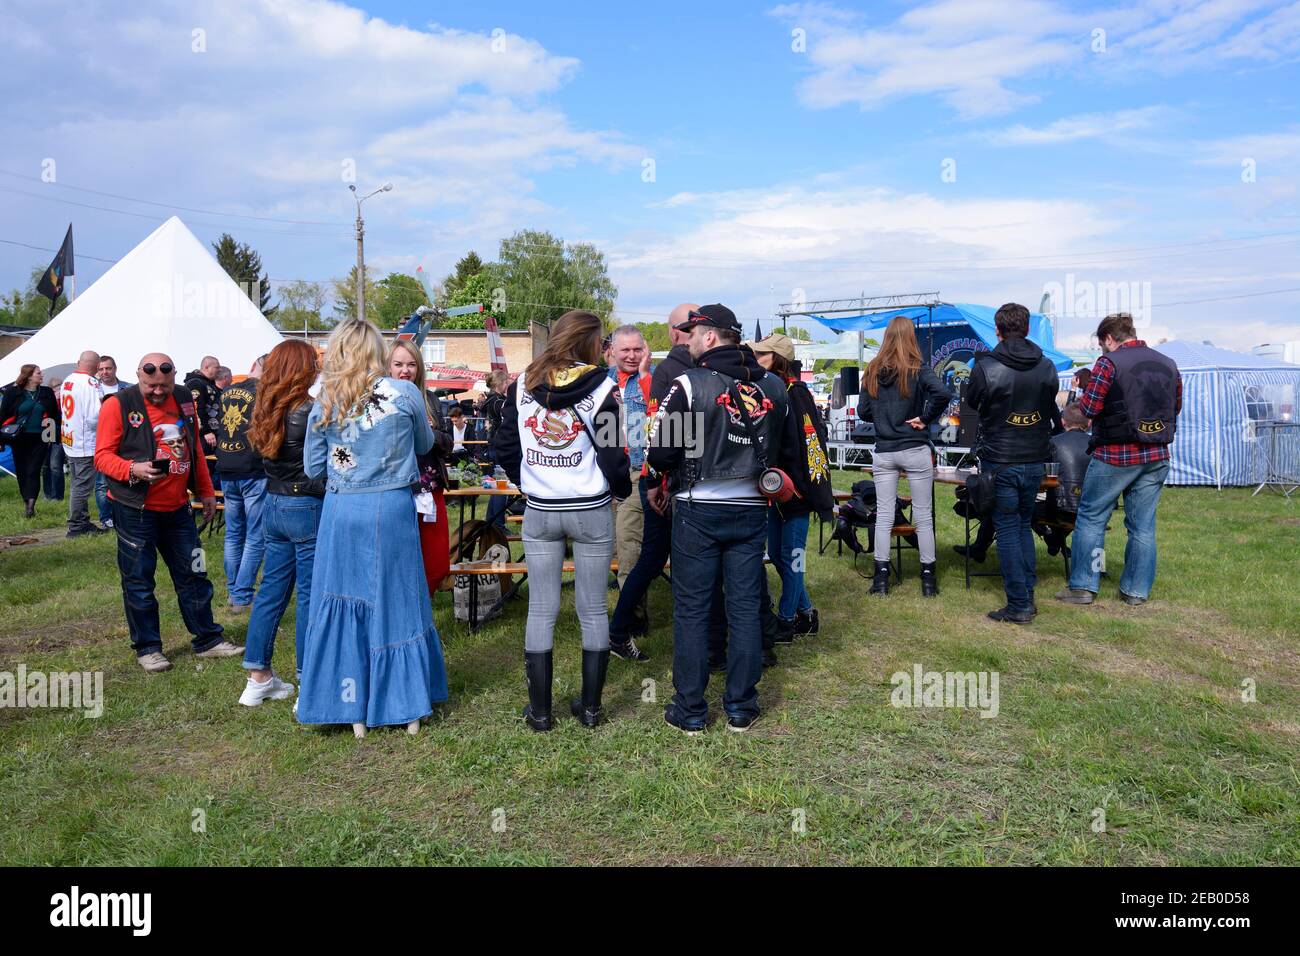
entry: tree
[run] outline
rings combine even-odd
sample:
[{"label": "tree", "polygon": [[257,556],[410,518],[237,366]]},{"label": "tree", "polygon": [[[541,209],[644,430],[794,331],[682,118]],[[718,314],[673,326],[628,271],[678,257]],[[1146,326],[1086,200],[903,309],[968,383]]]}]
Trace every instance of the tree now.
[{"label": "tree", "polygon": [[450,316],[440,321],[437,327],[456,329],[474,329],[483,327],[485,314],[501,320],[501,311],[498,307],[504,298],[504,291],[495,265],[488,265],[466,279],[444,304],[447,308],[477,304],[484,306],[484,312],[457,316]]},{"label": "tree", "polygon": [[667,322],[635,322],[635,326],[640,329],[646,340],[648,348],[652,352],[671,350],[671,343]]},{"label": "tree", "polygon": [[[246,243],[237,243],[230,234],[224,233],[212,246],[218,263],[244,291],[265,316],[271,317],[276,307],[270,305],[270,284],[268,275],[263,272],[260,255]],[[255,287],[258,294],[252,294]]]},{"label": "tree", "polygon": [[503,328],[523,329],[528,327],[529,320],[552,321],[571,309],[585,309],[607,317],[614,307],[618,290],[609,279],[603,253],[590,244],[580,243],[566,246],[562,240],[545,231],[522,230],[501,242],[499,257],[500,276],[508,303],[501,316]]},{"label": "tree", "polygon": [[277,329],[288,331],[311,330],[328,330],[335,324],[331,319],[322,315],[327,293],[322,283],[295,280],[279,288],[280,302],[272,320]]},{"label": "tree", "polygon": [[454,271],[445,278],[442,284],[442,295],[448,301],[461,290],[469,279],[483,271],[486,265],[476,252],[471,250],[456,263]]},{"label": "tree", "polygon": [[60,294],[51,313],[49,299],[35,290],[45,272],[45,267],[34,267],[25,290],[14,289],[8,296],[0,294],[0,324],[10,325],[28,328],[40,328],[66,307],[68,302],[65,294]]},{"label": "tree", "polygon": [[[334,298],[333,308],[336,321],[357,317],[356,291],[357,268],[354,264],[345,279],[332,279]],[[381,294],[377,283],[373,280],[371,270],[367,266],[365,280],[365,299],[368,316],[375,312],[379,305]]]},{"label": "tree", "polygon": [[373,309],[368,295],[367,300],[367,314],[379,328],[394,329],[408,316],[422,305],[431,305],[427,295],[418,280],[411,276],[399,273],[391,273],[376,284],[379,298]]}]

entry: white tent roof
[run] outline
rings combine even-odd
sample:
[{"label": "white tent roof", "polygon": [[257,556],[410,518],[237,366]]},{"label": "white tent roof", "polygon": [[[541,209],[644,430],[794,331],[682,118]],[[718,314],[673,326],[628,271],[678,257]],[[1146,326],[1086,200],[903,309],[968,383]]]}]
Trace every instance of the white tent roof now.
[{"label": "white tent roof", "polygon": [[248,372],[256,358],[280,343],[282,337],[203,245],[177,217],[172,217],[128,253],[23,345],[0,359],[0,384],[14,381],[22,364],[33,363],[47,369],[75,363],[80,352],[89,349],[115,357],[121,378],[134,382],[140,358],[151,352],[166,352],[177,366],[179,379],[209,354],[214,355],[236,375]]}]

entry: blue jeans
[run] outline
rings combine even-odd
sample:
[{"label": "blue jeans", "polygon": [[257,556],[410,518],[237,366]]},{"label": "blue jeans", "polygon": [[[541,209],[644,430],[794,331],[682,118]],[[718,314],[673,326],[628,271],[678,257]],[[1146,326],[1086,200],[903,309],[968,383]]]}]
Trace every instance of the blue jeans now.
[{"label": "blue jeans", "polygon": [[49,456],[43,471],[43,485],[44,495],[47,500],[63,501],[65,492],[65,471],[66,455],[63,445],[59,442],[54,442],[49,449]]},{"label": "blue jeans", "polygon": [[656,578],[663,572],[671,549],[672,523],[669,517],[661,515],[649,505],[647,494],[648,481],[642,480],[637,485],[643,510],[643,527],[641,551],[637,561],[620,590],[619,598],[609,625],[610,641],[617,643],[626,643],[638,607]]},{"label": "blue jeans", "polygon": [[265,546],[265,566],[261,585],[254,598],[245,645],[244,668],[252,670],[265,670],[271,668],[276,633],[288,604],[290,592],[296,587],[295,649],[296,671],[300,674],[308,625],[316,539],[323,501],[315,497],[283,495],[268,493],[262,501],[262,523]]},{"label": "blue jeans", "polygon": [[112,521],[112,515],[107,492],[107,479],[106,474],[96,471],[95,495],[96,503],[101,525]]},{"label": "blue jeans", "polygon": [[246,606],[252,604],[258,572],[262,562],[264,550],[262,513],[267,479],[247,477],[229,478],[222,485],[225,519],[224,566],[230,604]]},{"label": "blue jeans", "polygon": [[192,637],[192,647],[197,654],[223,641],[223,629],[213,621],[211,607],[213,588],[206,574],[203,552],[190,506],[166,512],[130,508],[110,499],[118,546],[118,563],[122,584],[125,612],[133,648],[138,656],[162,651],[158,601],[155,595],[155,569],[160,552],[171,576],[183,620]]},{"label": "blue jeans", "polygon": [[805,587],[806,547],[810,518],[808,514],[787,518],[782,517],[778,508],[770,505],[767,542],[767,552],[781,579],[782,589],[777,614],[786,621],[794,619],[798,612],[810,610],[813,606]]},{"label": "blue jeans", "polygon": [[1032,527],[1036,497],[1044,477],[1045,465],[1040,463],[1002,465],[997,472],[995,483],[996,499],[993,522],[1008,609],[1014,612],[1028,613],[1033,605],[1036,582],[1036,548]]},{"label": "blue jeans", "polygon": [[1124,502],[1124,523],[1128,536],[1123,570],[1119,585],[1120,591],[1133,597],[1148,598],[1154,583],[1157,567],[1157,547],[1155,534],[1157,506],[1170,465],[1169,460],[1124,467],[1113,466],[1094,458],[1089,461],[1084,480],[1074,532],[1069,587],[1097,593],[1101,574],[1104,567],[1104,539],[1106,526],[1122,493]]},{"label": "blue jeans", "polygon": [[763,557],[767,517],[765,508],[677,500],[673,501],[672,540],[674,619],[673,679],[676,692],[669,708],[686,727],[703,728],[709,711],[704,696],[708,681],[710,623],[716,582],[722,580],[727,624],[727,667],[723,706],[729,716],[746,717],[759,713],[757,688],[762,672],[762,639],[760,617],[760,599],[764,572]]},{"label": "blue jeans", "polygon": [[504,495],[495,495],[490,498],[486,511],[485,520],[488,525],[496,526],[503,531],[507,530],[505,520],[511,498]]}]

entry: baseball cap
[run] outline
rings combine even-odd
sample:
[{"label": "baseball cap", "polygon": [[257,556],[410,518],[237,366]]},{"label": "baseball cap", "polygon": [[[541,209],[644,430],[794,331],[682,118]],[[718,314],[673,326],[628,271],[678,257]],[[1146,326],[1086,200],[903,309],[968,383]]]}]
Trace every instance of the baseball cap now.
[{"label": "baseball cap", "polygon": [[690,312],[687,321],[676,326],[679,331],[689,331],[697,325],[701,325],[717,329],[726,330],[741,334],[741,327],[732,310],[721,304],[709,304]]},{"label": "baseball cap", "polygon": [[793,342],[789,337],[782,333],[773,333],[760,341],[749,343],[752,350],[756,353],[764,352],[778,354],[788,362],[795,361],[795,354]]}]

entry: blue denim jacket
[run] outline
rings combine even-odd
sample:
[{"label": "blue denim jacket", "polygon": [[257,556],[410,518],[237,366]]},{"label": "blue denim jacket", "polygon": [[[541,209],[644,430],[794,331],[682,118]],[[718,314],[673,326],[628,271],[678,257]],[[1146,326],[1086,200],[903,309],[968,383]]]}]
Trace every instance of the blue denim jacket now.
[{"label": "blue denim jacket", "polygon": [[433,438],[423,397],[412,383],[387,377],[376,380],[360,414],[350,419],[332,422],[324,430],[318,427],[322,412],[319,401],[313,407],[308,421],[304,451],[304,471],[312,479],[326,478],[326,492],[341,493],[377,492],[412,486],[418,482],[417,456],[432,448]]},{"label": "blue denim jacket", "polygon": [[648,428],[648,395],[642,394],[637,374],[630,375],[620,389],[619,384],[619,369],[615,366],[610,366],[606,376],[614,382],[619,401],[623,406],[623,415],[630,466],[634,471],[640,471],[645,458],[646,432]]}]

